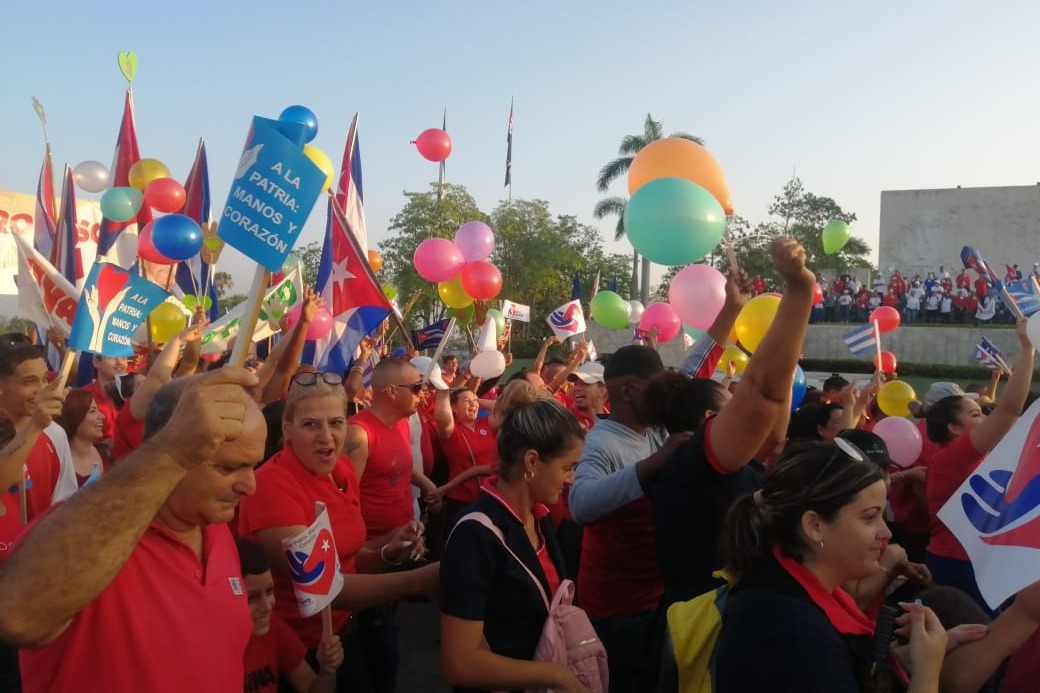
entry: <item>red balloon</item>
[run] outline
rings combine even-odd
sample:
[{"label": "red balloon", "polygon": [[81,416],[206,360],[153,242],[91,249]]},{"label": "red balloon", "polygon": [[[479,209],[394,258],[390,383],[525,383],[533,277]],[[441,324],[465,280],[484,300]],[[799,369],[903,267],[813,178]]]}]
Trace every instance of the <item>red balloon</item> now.
[{"label": "red balloon", "polygon": [[444,161],[450,154],[452,150],[452,142],[450,137],[447,132],[437,128],[430,128],[420,133],[414,142],[420,154],[429,161],[436,162]]},{"label": "red balloon", "polygon": [[813,305],[817,305],[823,302],[824,296],[822,289],[818,283],[815,286],[814,290]]},{"label": "red balloon", "polygon": [[173,178],[158,178],[149,182],[144,189],[144,202],[157,211],[165,213],[179,213],[184,206],[186,198],[185,188]]},{"label": "red balloon", "polygon": [[880,365],[877,357],[875,354],[874,363],[875,367],[880,369],[882,373],[888,374],[897,372],[897,359],[894,353],[890,351],[882,350],[880,356]]},{"label": "red balloon", "polygon": [[155,248],[152,236],[152,227],[154,222],[150,222],[140,230],[138,237],[138,256],[143,260],[157,264],[166,265],[172,265],[177,263],[176,260],[166,257]]},{"label": "red balloon", "polygon": [[877,308],[869,315],[869,322],[877,322],[879,332],[883,334],[891,332],[897,329],[900,324],[900,314],[896,309],[890,306],[882,306]]},{"label": "red balloon", "polygon": [[460,273],[462,286],[466,293],[475,300],[486,301],[495,298],[499,293],[502,287],[502,277],[498,268],[491,263],[484,260],[478,260],[466,263]]}]

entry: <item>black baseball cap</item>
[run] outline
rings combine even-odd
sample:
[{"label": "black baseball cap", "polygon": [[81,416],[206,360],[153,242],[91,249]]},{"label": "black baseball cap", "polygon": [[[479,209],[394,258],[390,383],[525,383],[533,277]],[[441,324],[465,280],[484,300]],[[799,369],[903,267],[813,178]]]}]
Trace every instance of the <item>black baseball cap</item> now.
[{"label": "black baseball cap", "polygon": [[608,381],[614,378],[626,376],[649,377],[665,370],[663,363],[657,351],[648,346],[632,344],[624,346],[617,350],[609,359],[604,367],[603,380]]},{"label": "black baseball cap", "polygon": [[837,435],[850,442],[858,448],[873,462],[883,469],[893,465],[898,467],[890,457],[886,443],[881,437],[874,433],[860,429],[845,429]]}]

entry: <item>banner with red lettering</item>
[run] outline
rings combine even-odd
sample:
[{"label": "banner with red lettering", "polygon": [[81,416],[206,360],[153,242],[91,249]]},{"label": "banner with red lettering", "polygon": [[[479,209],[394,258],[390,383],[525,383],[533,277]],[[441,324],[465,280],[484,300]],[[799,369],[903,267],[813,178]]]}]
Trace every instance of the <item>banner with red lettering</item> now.
[{"label": "banner with red lettering", "polygon": [[[12,235],[22,236],[32,243],[36,202],[35,196],[8,191],[0,190],[0,295],[18,295],[15,278],[19,271],[19,254]],[[77,199],[76,252],[78,256],[77,263],[80,268],[90,268],[96,260],[97,244],[101,217],[100,206],[97,201]],[[83,285],[80,277],[77,286]]]},{"label": "banner with red lettering", "polygon": [[79,299],[79,291],[54,268],[33,246],[30,240],[18,234],[9,234],[16,244],[19,270],[17,275],[19,306],[23,317],[27,318],[39,325],[45,325],[56,331],[66,338],[70,335]]}]

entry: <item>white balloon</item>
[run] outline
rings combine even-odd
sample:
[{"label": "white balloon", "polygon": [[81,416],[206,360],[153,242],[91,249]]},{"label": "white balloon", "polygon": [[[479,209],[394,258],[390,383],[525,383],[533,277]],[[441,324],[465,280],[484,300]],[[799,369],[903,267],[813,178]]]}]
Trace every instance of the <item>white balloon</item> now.
[{"label": "white balloon", "polygon": [[73,175],[76,185],[86,192],[95,193],[101,193],[109,187],[110,177],[109,171],[102,163],[92,160],[86,160],[77,164],[73,170]]},{"label": "white balloon", "polygon": [[487,379],[501,376],[506,367],[505,355],[498,351],[485,351],[480,353],[472,359],[469,365],[469,370],[475,376],[482,379]]},{"label": "white balloon", "polygon": [[631,325],[635,325],[639,323],[645,309],[644,305],[638,300],[633,299],[629,301],[630,311],[629,318],[629,322]]},{"label": "white balloon", "polygon": [[1038,312],[1029,317],[1027,324],[1027,337],[1034,347],[1040,348],[1038,345],[1040,345],[1040,312]]}]

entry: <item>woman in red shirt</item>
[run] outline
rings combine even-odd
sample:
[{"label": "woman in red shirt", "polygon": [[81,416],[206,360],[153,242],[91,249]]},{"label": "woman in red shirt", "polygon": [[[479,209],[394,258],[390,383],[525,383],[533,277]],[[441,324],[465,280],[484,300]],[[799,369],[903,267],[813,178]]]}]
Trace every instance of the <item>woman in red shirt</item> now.
[{"label": "woman in red shirt", "polygon": [[480,477],[492,474],[494,465],[498,458],[496,443],[497,436],[488,417],[478,420],[479,402],[476,394],[466,388],[457,388],[438,392],[434,414],[440,442],[448,465],[449,481],[442,489],[445,499],[447,526],[451,527],[463,507],[476,500],[480,492]]},{"label": "woman in red shirt", "polygon": [[986,417],[975,401],[963,395],[944,397],[929,407],[925,413],[928,438],[941,446],[934,454],[929,465],[926,481],[926,498],[931,517],[930,537],[925,561],[936,583],[958,587],[973,596],[984,608],[989,609],[979,591],[968,555],[948,527],[938,519],[938,512],[1019,419],[1032,381],[1034,349],[1026,334],[1026,321],[1022,318],[1016,327],[1022,350],[1013,366],[1013,372],[992,413]]}]

